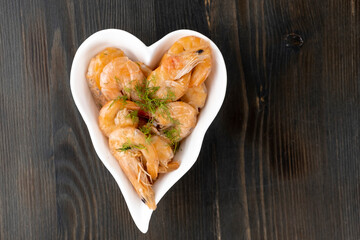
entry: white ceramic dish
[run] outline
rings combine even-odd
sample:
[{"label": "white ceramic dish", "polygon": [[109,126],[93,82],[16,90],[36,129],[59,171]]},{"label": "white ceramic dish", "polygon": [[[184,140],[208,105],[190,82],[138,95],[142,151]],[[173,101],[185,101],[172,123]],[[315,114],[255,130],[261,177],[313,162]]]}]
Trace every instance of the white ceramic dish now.
[{"label": "white ceramic dish", "polygon": [[162,56],[170,47],[175,41],[182,37],[192,35],[205,39],[211,43],[213,58],[213,67],[210,75],[206,82],[208,89],[208,98],[205,106],[201,111],[199,115],[198,122],[192,133],[182,142],[179,150],[174,159],[180,162],[180,167],[175,171],[162,175],[155,183],[153,187],[155,194],[155,199],[157,204],[168,190],[188,171],[195,162],[199,154],[205,133],[219,111],[225,96],[227,81],[227,73],[223,57],[217,46],[209,39],[205,36],[195,31],[189,30],[179,30],[170,33],[152,45],[148,47],[136,37],[126,31],[115,29],[107,29],[95,33],[85,40],[78,49],[74,57],[71,70],[70,83],[72,94],[76,105],[88,128],[93,145],[98,156],[117,182],[123,195],[135,224],[143,233],[147,232],[152,211],[142,202],[118,164],[116,160],[110,152],[107,139],[102,133],[98,125],[98,110],[95,104],[87,84],[85,76],[91,58],[106,47],[116,47],[122,49],[130,59],[143,62],[153,68],[157,65]]}]

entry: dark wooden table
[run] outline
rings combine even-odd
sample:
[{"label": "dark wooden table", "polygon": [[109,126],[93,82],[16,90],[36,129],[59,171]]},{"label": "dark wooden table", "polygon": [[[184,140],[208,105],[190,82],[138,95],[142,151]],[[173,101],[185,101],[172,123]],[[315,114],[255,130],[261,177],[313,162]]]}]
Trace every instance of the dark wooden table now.
[{"label": "dark wooden table", "polygon": [[[0,11],[0,239],[302,239],[360,239],[360,45],[360,2],[356,0],[293,0],[266,0],[144,1],[125,0],[119,1],[0,0]],[[228,86],[226,98],[219,114],[208,131],[197,164],[164,196],[152,218],[148,233],[144,236],[134,225],[118,186],[95,153],[86,127],[74,103],[70,92],[69,77],[73,57],[79,45],[94,32],[106,28],[118,28],[131,32],[149,45],[171,31],[183,28],[193,29],[207,35],[218,45],[224,56],[228,72]]]}]

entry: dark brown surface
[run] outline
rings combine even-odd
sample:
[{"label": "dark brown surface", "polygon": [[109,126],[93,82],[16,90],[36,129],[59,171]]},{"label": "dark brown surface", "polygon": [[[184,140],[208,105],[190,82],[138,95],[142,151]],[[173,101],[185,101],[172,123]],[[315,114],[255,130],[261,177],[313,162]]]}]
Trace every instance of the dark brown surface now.
[{"label": "dark brown surface", "polygon": [[[190,1],[90,1],[54,0],[12,1],[0,0],[0,7],[0,200],[0,239],[274,239],[360,239],[360,143],[359,139],[360,117],[360,1],[269,0],[241,1],[220,0]],[[183,28],[194,29],[210,37],[222,51],[227,65],[228,75],[227,95],[220,113],[208,131],[197,163],[165,196],[153,215],[148,233],[144,235],[137,229],[131,218],[118,187],[95,153],[85,125],[72,100],[69,85],[69,77],[72,59],[78,46],[91,34],[105,28],[118,28],[131,32],[149,45],[171,31]]]}]

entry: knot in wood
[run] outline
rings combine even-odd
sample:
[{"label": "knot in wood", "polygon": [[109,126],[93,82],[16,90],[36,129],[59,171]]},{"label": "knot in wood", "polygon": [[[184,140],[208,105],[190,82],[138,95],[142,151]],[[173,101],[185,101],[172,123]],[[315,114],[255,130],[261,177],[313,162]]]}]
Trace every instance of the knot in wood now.
[{"label": "knot in wood", "polygon": [[291,33],[287,35],[286,34],[285,41],[286,47],[296,49],[300,49],[304,42],[301,35],[295,33]]}]

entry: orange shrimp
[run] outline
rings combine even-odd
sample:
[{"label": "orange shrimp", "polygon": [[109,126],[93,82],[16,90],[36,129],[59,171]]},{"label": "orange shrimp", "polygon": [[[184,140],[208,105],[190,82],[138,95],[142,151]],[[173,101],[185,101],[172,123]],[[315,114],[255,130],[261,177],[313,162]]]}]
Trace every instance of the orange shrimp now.
[{"label": "orange shrimp", "polygon": [[134,62],[137,63],[145,76],[146,77],[148,77],[152,71],[152,69],[150,67],[143,63],[139,61]]},{"label": "orange shrimp", "polygon": [[[179,54],[183,52],[194,51],[201,49],[204,51],[203,55],[208,56],[193,69],[191,79],[188,87],[198,86],[206,80],[211,71],[212,63],[212,59],[211,50],[210,46],[208,42],[198,37],[192,36],[188,36],[180,39],[175,42],[168,51],[168,54],[174,55],[175,54]],[[165,55],[162,61],[167,57]]]},{"label": "orange shrimp", "polygon": [[185,102],[189,104],[198,110],[202,108],[205,104],[205,103],[207,96],[207,90],[204,82],[198,86],[193,86],[187,90],[187,91],[181,99],[181,101]]},{"label": "orange shrimp", "polygon": [[153,145],[158,154],[159,162],[160,166],[162,166],[166,168],[168,164],[174,156],[174,153],[172,149],[169,144],[169,141],[163,137],[155,135],[151,137],[151,142]]},{"label": "orange shrimp", "polygon": [[176,54],[166,53],[162,59],[159,67],[154,70],[147,78],[150,87],[158,87],[159,89],[156,93],[156,97],[162,98],[166,97],[171,92],[173,96],[173,101],[174,101],[182,97],[185,93],[191,81],[191,77],[190,72],[199,64],[209,58],[208,51],[208,47],[203,49],[199,48],[195,50],[181,52]]},{"label": "orange shrimp", "polygon": [[87,82],[93,96],[96,104],[100,107],[104,105],[107,101],[105,97],[102,93],[101,91],[100,80],[100,75],[106,65],[115,58],[124,56],[124,54],[122,50],[115,48],[106,48],[95,56],[95,57],[91,59],[86,76]]},{"label": "orange shrimp", "polygon": [[152,144],[146,141],[146,137],[140,130],[133,127],[126,127],[122,128],[118,128],[109,135],[109,139],[116,136],[117,142],[119,144],[123,144],[128,143],[131,145],[141,145],[145,148],[137,149],[132,150],[140,150],[144,157],[146,161],[146,168],[152,179],[155,180],[158,174],[158,167],[159,163],[158,156]]},{"label": "orange shrimp", "polygon": [[[157,154],[153,146],[147,143],[145,135],[139,130],[133,127],[126,127],[124,128],[118,128],[111,133],[109,137],[109,146],[111,152],[117,160],[121,168],[144,203],[151,209],[156,209],[155,196],[152,186],[152,179],[156,179],[158,172],[158,165]],[[145,170],[142,160],[146,161],[147,170]],[[151,165],[156,166],[156,169],[152,169]]]},{"label": "orange shrimp", "polygon": [[131,101],[113,100],[104,105],[100,111],[99,116],[99,126],[103,133],[108,137],[116,128],[121,127],[126,127],[128,126],[137,127],[139,121],[137,115],[131,118],[130,111],[137,111],[140,109],[138,105]]},{"label": "orange shrimp", "polygon": [[157,87],[159,88],[155,94],[156,97],[164,99],[165,98],[172,98],[168,100],[170,100],[174,101],[180,98],[184,95],[188,88],[190,80],[191,74],[191,73],[186,74],[181,78],[177,80],[171,80],[166,74],[166,72],[162,71],[154,71],[148,76],[149,86],[150,87]]},{"label": "orange shrimp", "polygon": [[[177,102],[171,102],[167,104],[167,109],[158,109],[155,113],[154,119],[155,119],[157,123],[161,126],[162,132],[165,136],[169,138],[169,133],[171,138],[177,142],[180,141],[191,133],[192,129],[195,127],[197,120],[197,110],[189,104],[179,101]],[[169,131],[170,128],[173,131]]]},{"label": "orange shrimp", "polygon": [[119,96],[126,95],[130,98],[134,100],[139,100],[136,93],[136,86],[143,84],[145,77],[140,68],[139,65],[125,57],[120,57],[114,59],[104,67],[103,71],[100,76],[100,82],[101,90],[103,94],[108,101],[116,98]]}]

